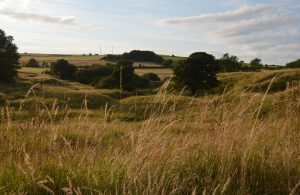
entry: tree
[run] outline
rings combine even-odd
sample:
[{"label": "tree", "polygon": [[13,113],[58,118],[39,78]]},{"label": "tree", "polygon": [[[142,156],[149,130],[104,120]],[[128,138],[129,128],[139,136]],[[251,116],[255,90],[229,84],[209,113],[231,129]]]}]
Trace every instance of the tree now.
[{"label": "tree", "polygon": [[230,56],[227,52],[226,54],[224,54],[222,58],[218,60],[219,62],[219,66],[221,67],[219,67],[221,72],[231,72],[240,71],[241,69],[241,62],[240,64],[238,57],[236,56],[232,56],[234,55]]},{"label": "tree", "polygon": [[27,66],[30,67],[39,67],[39,64],[37,60],[33,58],[31,58],[28,63]]},{"label": "tree", "polygon": [[134,89],[133,82],[134,73],[133,62],[131,61],[126,60],[122,60],[118,62],[118,64],[113,66],[113,71],[112,75],[117,81],[120,85],[121,88],[125,90],[132,90]]},{"label": "tree", "polygon": [[112,76],[108,76],[103,78],[98,82],[97,87],[97,88],[104,89],[111,89],[118,88],[118,84],[117,80],[113,77]]},{"label": "tree", "polygon": [[218,83],[216,75],[217,69],[217,63],[214,56],[211,55],[204,52],[198,52],[192,54],[185,60],[179,61],[173,68],[174,73],[175,77],[174,79],[177,86],[186,86],[191,91],[193,95],[197,95],[196,94],[198,90],[206,90],[211,88],[217,86]]},{"label": "tree", "polygon": [[60,79],[65,80],[75,80],[76,75],[75,74],[77,69],[76,66],[75,66],[71,64],[67,61],[63,59],[61,59],[51,64],[51,67],[50,72],[55,75],[57,75]]},{"label": "tree", "polygon": [[300,59],[299,59],[295,61],[293,61],[291,62],[286,64],[286,68],[300,68]]},{"label": "tree", "polygon": [[4,31],[0,29],[0,81],[7,82],[12,82],[17,76],[17,70],[19,62],[20,57],[17,51],[18,50],[17,46],[13,43],[13,39],[14,40],[12,36],[7,36],[5,32]]},{"label": "tree", "polygon": [[258,58],[256,58],[252,60],[251,61],[249,65],[250,65],[250,69],[255,70],[261,70],[263,67],[262,60]]},{"label": "tree", "polygon": [[133,81],[132,79],[133,84],[133,88],[136,89],[141,89],[149,87],[150,83],[148,79],[147,81],[147,79],[136,74],[133,75]]},{"label": "tree", "polygon": [[94,84],[98,83],[101,79],[110,75],[111,75],[112,71],[112,67],[108,66],[98,65],[93,65],[93,66],[82,68],[77,70],[76,76],[76,80],[81,83],[86,84]]}]

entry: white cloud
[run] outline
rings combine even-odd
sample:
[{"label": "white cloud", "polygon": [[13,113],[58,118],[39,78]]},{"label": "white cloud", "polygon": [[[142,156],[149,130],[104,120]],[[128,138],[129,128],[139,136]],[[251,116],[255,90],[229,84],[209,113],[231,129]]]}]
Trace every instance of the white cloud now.
[{"label": "white cloud", "polygon": [[163,19],[156,22],[157,24],[165,26],[174,26],[182,29],[186,29],[190,28],[193,32],[198,32],[200,37],[205,40],[210,44],[216,45],[217,44],[225,49],[231,47],[235,51],[240,51],[238,55],[243,56],[248,55],[249,59],[255,57],[261,57],[269,63],[273,63],[284,64],[288,61],[296,58],[300,58],[299,53],[300,43],[299,39],[300,35],[299,24],[300,26],[300,15],[295,8],[291,9],[290,5],[257,5],[251,6],[247,4],[236,9],[220,13],[215,13],[203,14],[196,16],[177,18]]},{"label": "white cloud", "polygon": [[8,18],[23,21],[30,21],[34,23],[44,24],[51,25],[59,25],[68,27],[81,28],[85,26],[82,22],[78,20],[73,16],[59,16],[50,14],[47,12],[40,13],[40,11],[35,11],[40,9],[38,8],[39,0],[22,0],[24,1],[16,0],[7,1],[9,0],[3,0],[5,1],[0,2],[0,15],[5,17]]},{"label": "white cloud", "polygon": [[243,6],[235,10],[230,11],[221,13],[211,14],[213,13],[199,15],[199,16],[186,17],[180,18],[165,19],[158,21],[158,24],[178,24],[189,25],[202,24],[206,24],[214,22],[219,22],[238,21],[242,19],[244,20],[248,18],[252,18],[257,16],[258,14],[262,14],[276,11],[277,7],[268,5],[257,5],[255,6]]}]

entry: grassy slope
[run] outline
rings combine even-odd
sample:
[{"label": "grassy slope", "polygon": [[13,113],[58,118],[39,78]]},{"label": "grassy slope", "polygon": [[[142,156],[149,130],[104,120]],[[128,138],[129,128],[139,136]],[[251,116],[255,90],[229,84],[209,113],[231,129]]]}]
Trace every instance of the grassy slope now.
[{"label": "grassy slope", "polygon": [[47,62],[49,66],[52,62],[59,60],[57,59],[63,59],[67,60],[71,63],[80,66],[90,65],[97,64],[105,64],[106,62],[102,60],[101,60],[103,56],[91,55],[93,56],[85,55],[86,56],[80,55],[70,55],[44,54],[23,54],[21,55],[20,64],[22,65],[28,63],[29,59],[31,58],[35,58],[41,65],[43,61]]},{"label": "grassy slope", "polygon": [[[30,118],[25,120],[23,116],[29,113],[25,110],[1,109],[0,130],[0,193],[17,193],[26,192],[30,194],[52,193],[63,194],[68,192],[88,194],[110,193],[153,194],[192,194],[211,193],[222,194],[278,194],[299,193],[300,169],[300,124],[299,120],[300,94],[298,87],[282,90],[281,86],[264,98],[265,82],[269,83],[274,75],[278,75],[278,79],[272,82],[284,83],[288,80],[298,79],[299,70],[253,73],[230,73],[218,75],[222,84],[217,95],[195,98],[166,94],[163,89],[155,96],[133,97],[123,99],[117,107],[110,106],[104,111],[98,110],[90,111],[83,109],[74,117],[70,111],[62,107],[37,105],[31,109]],[[219,92],[223,91],[227,85],[227,93],[224,97]],[[72,88],[73,83],[67,83]],[[67,89],[63,85],[63,92]],[[53,91],[58,89],[51,87]]]}]

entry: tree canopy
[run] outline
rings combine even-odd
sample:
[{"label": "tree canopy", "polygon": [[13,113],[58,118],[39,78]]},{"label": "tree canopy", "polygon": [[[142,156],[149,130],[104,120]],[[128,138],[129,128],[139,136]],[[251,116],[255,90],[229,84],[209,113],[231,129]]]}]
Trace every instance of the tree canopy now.
[{"label": "tree canopy", "polygon": [[241,69],[241,63],[239,61],[238,57],[233,55],[232,56],[227,53],[225,54],[224,54],[222,58],[218,60],[219,64],[219,68],[221,72],[231,72],[240,71]]},{"label": "tree canopy", "polygon": [[75,80],[76,76],[76,70],[77,70],[76,66],[75,66],[71,64],[67,61],[63,59],[61,59],[51,64],[51,68],[50,71],[52,74],[57,75],[60,79],[65,80]]},{"label": "tree canopy", "polygon": [[152,51],[146,51],[134,50],[128,53],[125,53],[121,55],[114,55],[110,54],[104,57],[103,59],[105,60],[114,61],[125,60],[139,62],[153,62],[161,64],[164,60],[163,58]]},{"label": "tree canopy", "polygon": [[28,63],[27,66],[30,67],[39,67],[39,64],[37,60],[33,58],[31,58]]},{"label": "tree canopy", "polygon": [[12,36],[7,36],[5,32],[4,31],[0,29],[0,81],[7,82],[12,82],[17,76],[17,70],[19,62],[20,57],[17,51],[18,50],[17,46],[13,43],[13,39],[14,40]]},{"label": "tree canopy", "polygon": [[298,59],[298,60],[287,63],[286,66],[288,68],[300,68],[300,59]]},{"label": "tree canopy", "polygon": [[218,71],[217,63],[214,56],[203,52],[192,53],[186,60],[181,61],[174,66],[173,65],[173,69],[175,76],[175,82],[177,85],[186,86],[192,93],[194,96],[198,90],[206,90],[211,88],[217,86],[218,83],[216,75],[217,69]]}]

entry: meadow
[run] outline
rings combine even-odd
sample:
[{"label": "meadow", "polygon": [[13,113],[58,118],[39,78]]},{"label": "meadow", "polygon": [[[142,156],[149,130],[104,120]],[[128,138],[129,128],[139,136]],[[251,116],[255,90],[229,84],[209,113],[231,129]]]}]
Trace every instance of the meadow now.
[{"label": "meadow", "polygon": [[[52,62],[54,62],[60,59],[64,59],[68,61],[72,64],[79,66],[87,66],[97,64],[105,64],[110,62],[101,59],[105,56],[103,55],[94,54],[90,55],[89,54],[75,55],[70,55],[64,54],[66,55],[60,54],[21,54],[20,63],[22,66],[26,64],[32,58],[36,59],[40,64],[41,66],[43,62],[45,62],[50,66]],[[161,65],[153,63],[147,62],[136,62],[135,64],[134,62],[134,67],[139,67],[139,65],[142,65],[146,67],[161,67]],[[183,57],[175,57],[164,55],[163,54],[163,58],[166,60],[172,60],[176,62],[180,60],[185,58]]]},{"label": "meadow", "polygon": [[74,82],[62,81],[45,74],[36,69],[21,69],[19,82],[12,84],[0,84],[0,105],[2,101],[0,120],[0,193],[31,194],[300,194],[300,83],[300,69],[274,71],[223,73],[218,75],[220,86],[210,91],[205,96],[199,97],[185,96],[185,92],[177,93],[170,91],[168,81],[153,95],[144,95],[128,94],[119,100],[118,90],[102,90]]}]

